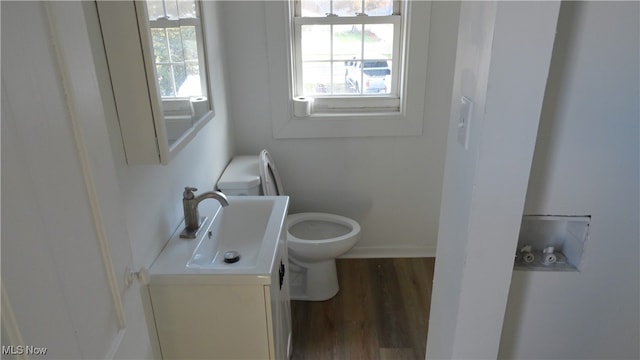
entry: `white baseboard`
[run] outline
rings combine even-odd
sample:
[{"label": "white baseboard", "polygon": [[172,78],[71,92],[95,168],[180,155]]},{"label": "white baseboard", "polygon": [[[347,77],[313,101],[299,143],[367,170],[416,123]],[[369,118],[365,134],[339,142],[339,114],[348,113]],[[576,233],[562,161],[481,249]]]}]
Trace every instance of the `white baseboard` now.
[{"label": "white baseboard", "polygon": [[360,247],[356,246],[344,255],[337,257],[342,259],[351,258],[391,258],[414,257],[435,257],[436,250],[435,246],[411,247],[398,247],[378,246]]}]

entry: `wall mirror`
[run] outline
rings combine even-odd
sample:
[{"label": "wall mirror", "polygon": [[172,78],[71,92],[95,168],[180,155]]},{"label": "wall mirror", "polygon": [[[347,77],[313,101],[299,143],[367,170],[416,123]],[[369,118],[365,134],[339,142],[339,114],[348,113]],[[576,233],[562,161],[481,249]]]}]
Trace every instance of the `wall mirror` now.
[{"label": "wall mirror", "polygon": [[214,115],[209,87],[201,3],[195,0],[149,0],[145,1],[98,1],[98,10],[109,69],[128,164],[168,163]]}]

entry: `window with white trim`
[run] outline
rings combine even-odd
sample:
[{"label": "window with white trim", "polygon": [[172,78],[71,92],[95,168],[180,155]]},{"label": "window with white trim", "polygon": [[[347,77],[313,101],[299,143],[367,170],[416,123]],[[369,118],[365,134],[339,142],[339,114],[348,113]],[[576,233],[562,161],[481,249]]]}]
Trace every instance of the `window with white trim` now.
[{"label": "window with white trim", "polygon": [[[267,42],[272,129],[274,138],[324,138],[390,136],[422,136],[425,110],[429,32],[432,2],[428,1],[354,0],[289,0],[264,2]],[[360,67],[349,62],[386,60],[390,75],[382,91],[364,90],[363,74],[357,90],[350,81],[347,87],[347,66]],[[311,54],[305,57],[303,53],[303,25],[324,26],[325,36],[320,38],[323,42],[310,40],[305,46],[324,46],[324,53]],[[381,46],[382,39],[389,39],[388,35],[376,33],[376,37],[367,35],[368,26],[381,24],[394,29],[391,45]],[[355,53],[340,52],[331,45],[335,34],[339,37],[349,37]],[[303,116],[307,112],[294,99],[298,96],[312,97],[314,101],[310,116]],[[390,4],[391,8],[382,6],[376,8],[393,9],[384,13],[376,12],[369,6],[376,3]],[[347,34],[337,35],[341,25],[350,25]],[[365,11],[357,11],[352,7],[342,8],[343,4],[354,4]],[[384,67],[373,64],[377,71]],[[358,79],[357,71],[350,79]],[[314,8],[307,8],[306,2]]]},{"label": "window with white trim", "polygon": [[403,45],[405,34],[403,13],[407,11],[404,2],[391,0],[293,0],[293,95],[314,98],[313,114],[342,114],[394,112],[400,112],[403,85],[404,61]]},{"label": "window with white trim", "polygon": [[163,101],[173,99],[186,99],[193,97],[206,96],[207,92],[205,72],[201,65],[205,64],[199,2],[192,0],[146,0],[146,8],[150,28],[158,90]]}]

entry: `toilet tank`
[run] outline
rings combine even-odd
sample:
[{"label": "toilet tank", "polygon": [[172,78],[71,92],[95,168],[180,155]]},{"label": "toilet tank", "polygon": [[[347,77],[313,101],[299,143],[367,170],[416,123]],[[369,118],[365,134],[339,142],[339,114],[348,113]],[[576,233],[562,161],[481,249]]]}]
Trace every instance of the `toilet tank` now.
[{"label": "toilet tank", "polygon": [[261,183],[259,167],[259,156],[247,155],[234,157],[226,168],[218,181],[217,186],[225,195],[247,195],[254,196],[261,195]]}]

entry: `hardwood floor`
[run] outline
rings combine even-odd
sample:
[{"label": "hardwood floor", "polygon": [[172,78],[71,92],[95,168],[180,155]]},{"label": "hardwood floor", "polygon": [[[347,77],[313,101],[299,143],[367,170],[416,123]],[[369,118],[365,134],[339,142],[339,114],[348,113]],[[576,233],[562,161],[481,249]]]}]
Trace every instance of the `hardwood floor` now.
[{"label": "hardwood floor", "polygon": [[293,350],[292,359],[425,359],[425,353],[434,264],[434,258],[396,258],[392,259],[337,259],[337,267],[341,291],[332,299],[321,302],[308,302],[292,301],[293,339]]}]

